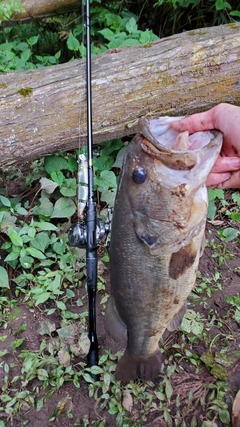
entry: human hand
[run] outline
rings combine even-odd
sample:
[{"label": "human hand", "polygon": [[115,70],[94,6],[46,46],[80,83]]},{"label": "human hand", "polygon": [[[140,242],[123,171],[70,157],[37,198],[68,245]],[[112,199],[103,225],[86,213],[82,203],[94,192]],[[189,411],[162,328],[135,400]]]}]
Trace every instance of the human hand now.
[{"label": "human hand", "polygon": [[208,187],[223,188],[223,189],[232,188],[240,188],[240,107],[225,103],[221,103],[215,107],[205,112],[192,115],[186,118],[172,123],[171,127],[180,132],[187,131],[191,134],[198,131],[217,129],[223,133],[223,143],[221,151],[209,175],[206,183]]}]

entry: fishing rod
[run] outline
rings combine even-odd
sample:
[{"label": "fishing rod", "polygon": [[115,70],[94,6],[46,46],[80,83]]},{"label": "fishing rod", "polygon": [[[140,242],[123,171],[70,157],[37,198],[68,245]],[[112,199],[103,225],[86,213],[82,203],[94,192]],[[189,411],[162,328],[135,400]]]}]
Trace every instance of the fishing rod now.
[{"label": "fishing rod", "polygon": [[[108,209],[108,216],[105,222],[97,218],[97,209],[94,194],[93,148],[92,125],[92,98],[91,75],[91,39],[90,16],[90,0],[86,0],[86,18],[85,22],[86,30],[86,77],[87,99],[87,157],[83,154],[79,154],[78,159],[78,192],[77,196],[78,200],[77,208],[78,214],[78,222],[74,224],[70,227],[68,237],[70,245],[75,247],[86,248],[87,289],[88,291],[89,325],[88,334],[90,342],[90,348],[87,357],[87,368],[98,364],[98,342],[96,328],[96,304],[97,282],[97,263],[98,265],[97,252],[99,241],[104,241],[105,246],[108,246],[111,223],[111,209]],[[94,379],[98,379],[97,375],[91,374]]]}]

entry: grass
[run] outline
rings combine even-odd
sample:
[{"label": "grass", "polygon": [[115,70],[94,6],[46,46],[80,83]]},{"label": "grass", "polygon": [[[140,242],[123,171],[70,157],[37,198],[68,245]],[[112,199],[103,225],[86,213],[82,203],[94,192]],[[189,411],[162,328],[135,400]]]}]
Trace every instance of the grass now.
[{"label": "grass", "polygon": [[[61,186],[69,179],[74,190],[75,162],[71,158],[72,172],[65,168],[69,161],[69,155],[63,156],[62,169],[55,171],[61,163],[53,156],[52,164],[45,161],[34,163],[32,176],[26,178],[26,183],[34,189],[35,193],[29,192],[23,199],[9,196],[9,185],[1,188],[0,203],[2,251],[2,265],[11,280],[2,283],[0,298],[1,307],[0,316],[1,333],[0,338],[0,376],[2,383],[0,411],[4,416],[0,423],[1,427],[13,425],[20,414],[23,418],[22,425],[32,425],[26,414],[34,410],[42,411],[44,406],[54,394],[68,385],[81,392],[83,384],[87,384],[89,398],[103,414],[103,418],[76,418],[71,396],[67,393],[56,405],[48,419],[50,424],[63,416],[72,419],[73,425],[106,425],[106,413],[114,417],[116,426],[145,426],[149,419],[157,419],[168,426],[197,426],[200,415],[202,426],[229,425],[231,405],[234,395],[227,382],[228,371],[238,356],[236,348],[237,334],[233,322],[239,323],[239,296],[224,297],[224,274],[229,271],[228,263],[234,262],[234,246],[238,241],[238,223],[232,220],[229,228],[229,213],[236,210],[236,202],[226,212],[225,198],[217,207],[215,221],[221,216],[221,230],[209,230],[208,253],[212,259],[212,271],[207,274],[199,273],[196,286],[190,297],[190,304],[180,329],[161,346],[165,359],[161,377],[155,383],[138,381],[123,385],[115,380],[114,375],[116,364],[122,353],[102,348],[98,367],[86,368],[85,357],[88,351],[87,324],[87,294],[85,284],[85,259],[84,250],[70,248],[67,243],[68,220],[59,213],[57,205],[60,195],[64,200],[66,210],[71,209],[75,202],[74,196],[61,195]],[[100,309],[99,319],[102,323],[108,297],[107,286],[107,263],[99,260],[98,288]],[[217,309],[208,302],[220,290],[232,314]],[[100,164],[98,192],[103,189],[105,196],[116,188],[115,180],[109,180],[107,188],[102,186]],[[100,248],[100,258],[108,260],[104,248]],[[100,376],[99,381],[94,382],[91,372]],[[34,349],[30,346],[31,338],[35,341]],[[116,161],[113,157],[109,170]],[[202,381],[202,374],[209,380]],[[230,233],[223,231],[230,228]],[[36,184],[40,180],[40,187]]]}]

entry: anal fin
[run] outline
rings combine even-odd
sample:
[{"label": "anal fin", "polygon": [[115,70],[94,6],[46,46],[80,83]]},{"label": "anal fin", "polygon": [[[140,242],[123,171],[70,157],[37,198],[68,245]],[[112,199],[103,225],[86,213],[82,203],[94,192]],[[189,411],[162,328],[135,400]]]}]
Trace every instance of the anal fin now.
[{"label": "anal fin", "polygon": [[169,323],[167,326],[167,330],[170,332],[172,332],[174,331],[181,325],[182,321],[183,318],[186,312],[187,308],[187,301],[185,301],[185,302],[179,311],[173,318]]}]

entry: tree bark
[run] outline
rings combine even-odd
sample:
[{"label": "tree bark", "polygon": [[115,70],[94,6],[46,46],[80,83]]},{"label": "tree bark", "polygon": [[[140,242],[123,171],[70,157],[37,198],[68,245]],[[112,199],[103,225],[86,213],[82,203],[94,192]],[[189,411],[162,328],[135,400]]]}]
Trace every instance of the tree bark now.
[{"label": "tree bark", "polygon": [[80,1],[76,0],[38,0],[36,3],[32,0],[21,0],[21,4],[25,11],[23,12],[14,13],[11,18],[11,24],[15,21],[24,21],[39,18],[39,19],[44,17],[51,16],[68,12],[76,11],[81,9],[81,5]]},{"label": "tree bark", "polygon": [[[135,133],[138,119],[145,115],[184,115],[207,109],[221,102],[240,104],[240,23],[215,27],[207,28],[180,34],[155,42],[131,48],[117,49],[92,58],[92,90],[93,122],[93,141],[97,143]],[[0,166],[4,170],[14,165],[24,163],[48,154],[70,150],[86,143],[86,111],[85,64],[78,60],[68,63],[24,72],[4,74],[0,76],[1,97],[0,102],[0,149],[1,153]]]}]

